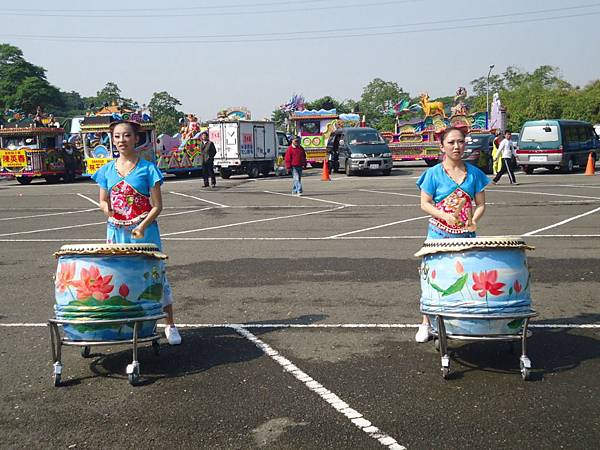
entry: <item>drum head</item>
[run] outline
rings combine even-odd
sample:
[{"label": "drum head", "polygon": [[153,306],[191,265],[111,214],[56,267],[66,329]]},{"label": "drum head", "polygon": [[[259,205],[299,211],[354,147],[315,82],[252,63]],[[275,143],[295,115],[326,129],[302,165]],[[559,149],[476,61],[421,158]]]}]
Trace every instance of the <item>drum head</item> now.
[{"label": "drum head", "polygon": [[159,251],[158,247],[154,244],[149,243],[139,244],[85,244],[63,245],[58,252],[53,253],[56,258],[65,255],[111,255],[115,256],[122,255],[143,255],[160,259],[168,259],[167,255]]},{"label": "drum head", "polygon": [[454,252],[463,251],[471,249],[494,248],[520,248],[532,251],[535,247],[527,245],[523,239],[519,236],[483,236],[475,238],[449,239],[428,239],[424,242],[423,247],[414,255],[419,257],[431,254],[446,252]]}]

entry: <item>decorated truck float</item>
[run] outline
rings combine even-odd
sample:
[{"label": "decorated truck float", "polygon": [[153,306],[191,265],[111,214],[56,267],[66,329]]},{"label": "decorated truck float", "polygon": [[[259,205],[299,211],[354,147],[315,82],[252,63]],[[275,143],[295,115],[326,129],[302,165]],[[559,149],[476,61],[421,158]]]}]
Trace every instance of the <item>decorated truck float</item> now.
[{"label": "decorated truck float", "polygon": [[[53,126],[46,126],[42,123],[27,119],[23,119],[3,125],[0,129],[0,177],[15,177],[20,184],[29,184],[36,177],[44,178],[48,183],[58,182],[65,174],[63,149],[64,129]],[[75,172],[81,172],[79,167]]]},{"label": "decorated truck float", "polygon": [[[440,152],[438,136],[441,131],[447,127],[459,127],[469,134],[490,133],[490,128],[486,112],[470,113],[464,101],[467,95],[466,89],[461,87],[456,91],[455,105],[450,108],[450,116],[446,115],[444,104],[440,102],[431,102],[427,93],[421,93],[419,104],[409,105],[408,100],[403,100],[394,105],[393,112],[397,118],[394,132],[382,132],[383,137],[387,140],[392,153],[393,161],[406,161],[423,160],[430,166],[439,163]],[[421,110],[424,117],[401,121],[403,115]],[[498,110],[498,114],[505,114],[505,111]]]},{"label": "decorated truck float", "polygon": [[344,127],[356,127],[360,125],[360,115],[355,113],[349,114],[338,114],[336,109],[322,110],[310,110],[294,111],[290,117],[292,124],[293,133],[300,137],[302,147],[306,150],[307,162],[313,165],[321,165],[327,157],[326,145],[329,138],[336,129]]},{"label": "decorated truck float", "polygon": [[128,120],[138,123],[140,128],[138,135],[139,139],[136,148],[139,152],[141,157],[152,162],[156,162],[156,140],[154,124],[148,114],[141,114],[115,106],[107,106],[95,113],[87,116],[80,122],[80,134],[83,147],[85,176],[92,176],[100,167],[118,157],[118,151],[114,148],[110,131],[110,127],[113,122],[121,120]]}]

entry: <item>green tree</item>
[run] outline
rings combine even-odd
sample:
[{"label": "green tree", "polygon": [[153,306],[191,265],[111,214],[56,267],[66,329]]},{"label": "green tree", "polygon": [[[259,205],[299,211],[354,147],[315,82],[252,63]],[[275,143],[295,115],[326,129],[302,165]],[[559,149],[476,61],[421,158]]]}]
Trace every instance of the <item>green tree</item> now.
[{"label": "green tree", "polygon": [[342,102],[335,99],[330,96],[324,96],[324,97],[314,100],[310,102],[306,103],[305,108],[311,110],[315,110],[326,109],[324,110],[336,109],[338,114],[345,113],[349,112],[346,105]]},{"label": "green tree", "polygon": [[14,94],[8,97],[9,101],[11,105],[19,107],[26,112],[32,113],[36,110],[37,106],[42,106],[43,110],[49,112],[64,105],[64,101],[59,89],[49,84],[45,79],[37,77],[27,77],[17,86]]},{"label": "green tree", "polygon": [[179,126],[179,119],[184,117],[184,113],[176,109],[182,103],[177,99],[173,97],[166,91],[161,91],[153,94],[148,106],[154,122],[156,126],[158,135],[164,133],[171,135],[177,133]]},{"label": "green tree", "polygon": [[105,105],[110,105],[117,104],[127,109],[136,110],[139,108],[139,104],[130,98],[126,98],[121,95],[121,90],[115,82],[108,82],[101,90],[96,93],[96,96],[84,98],[84,100],[88,107],[95,109],[101,108]]},{"label": "green tree", "polygon": [[364,88],[360,101],[360,112],[366,115],[366,120],[367,124],[383,131],[393,131],[394,127],[395,118],[386,113],[402,98],[407,95],[395,82],[385,81],[379,78],[375,78]]}]

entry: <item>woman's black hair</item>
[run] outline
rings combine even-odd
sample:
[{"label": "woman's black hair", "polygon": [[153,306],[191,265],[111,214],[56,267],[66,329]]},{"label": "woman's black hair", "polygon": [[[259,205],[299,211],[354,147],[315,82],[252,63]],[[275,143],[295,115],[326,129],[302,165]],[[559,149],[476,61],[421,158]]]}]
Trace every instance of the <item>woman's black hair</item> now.
[{"label": "woman's black hair", "polygon": [[457,131],[461,133],[464,139],[466,137],[466,133],[462,128],[454,127],[446,127],[440,134],[440,144],[443,144],[444,141],[446,136],[452,131]]},{"label": "woman's black hair", "polygon": [[115,121],[110,124],[110,131],[111,135],[112,135],[116,126],[122,124],[128,124],[131,128],[135,135],[136,134],[140,132],[140,126],[137,122],[122,120],[118,120],[120,121]]}]

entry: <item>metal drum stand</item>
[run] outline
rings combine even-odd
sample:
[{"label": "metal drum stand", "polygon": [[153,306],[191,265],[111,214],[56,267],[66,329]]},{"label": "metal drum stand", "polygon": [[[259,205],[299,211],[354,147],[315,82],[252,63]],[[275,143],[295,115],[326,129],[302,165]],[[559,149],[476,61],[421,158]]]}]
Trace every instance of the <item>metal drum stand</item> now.
[{"label": "metal drum stand", "polygon": [[[448,340],[477,341],[521,341],[520,370],[523,380],[530,380],[531,361],[527,355],[527,338],[532,334],[528,327],[530,318],[537,316],[537,312],[532,310],[528,313],[487,315],[483,314],[458,314],[441,312],[433,314],[431,312],[425,313],[436,317],[438,330],[433,332],[435,348],[441,353],[441,368],[443,379],[449,378],[450,372],[450,358],[448,352]],[[493,320],[499,320],[524,319],[522,330],[520,333],[510,334],[483,335],[465,335],[447,334],[444,319]]]},{"label": "metal drum stand", "polygon": [[[63,366],[61,361],[62,349],[63,345],[81,347],[81,353],[82,357],[86,358],[90,356],[90,348],[96,346],[106,346],[113,345],[132,344],[132,362],[127,365],[126,371],[130,385],[135,385],[139,381],[140,369],[140,365],[138,359],[138,343],[151,342],[154,351],[158,356],[160,335],[156,334],[156,328],[151,336],[140,338],[138,336],[142,322],[153,321],[157,321],[166,317],[166,313],[158,315],[132,318],[109,320],[91,320],[87,321],[77,320],[70,320],[48,319],[48,325],[50,330],[53,364],[53,378],[54,386],[60,386]],[[61,336],[59,329],[59,325],[118,325],[133,324],[133,339],[100,341],[76,341]]]}]

